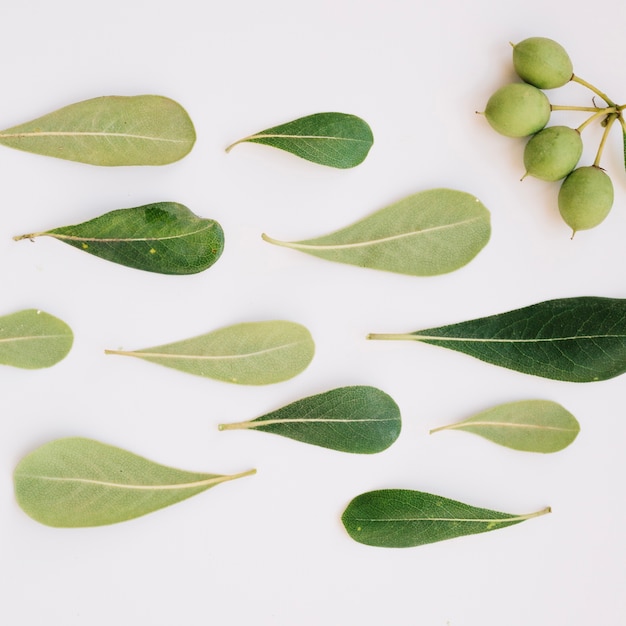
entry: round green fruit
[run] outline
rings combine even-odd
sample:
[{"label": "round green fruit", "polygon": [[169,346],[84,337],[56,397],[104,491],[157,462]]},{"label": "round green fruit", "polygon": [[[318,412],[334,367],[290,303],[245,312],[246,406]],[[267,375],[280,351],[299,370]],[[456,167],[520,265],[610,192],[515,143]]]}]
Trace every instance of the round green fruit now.
[{"label": "round green fruit", "polygon": [[524,164],[528,175],[547,181],[557,181],[568,175],[576,166],[582,154],[583,146],[580,134],[577,130],[564,126],[551,126],[540,131],[529,140],[524,151]]},{"label": "round green fruit", "polygon": [[513,64],[518,75],[526,82],[541,89],[550,89],[562,86],[571,80],[573,73],[573,66],[568,54],[560,44],[551,39],[540,37],[533,37],[524,40],[513,47]]},{"label": "round green fruit", "polygon": [[614,198],[613,186],[610,178],[603,170],[596,166],[589,166],[576,169],[565,179],[559,191],[558,204],[561,215],[565,221],[572,229],[574,233],[578,231],[593,228],[601,223],[607,216],[612,206]]},{"label": "round green fruit", "polygon": [[549,100],[542,91],[526,83],[513,83],[504,86],[496,91],[488,100],[485,110],[485,115],[489,123],[497,132],[510,137],[523,137],[536,133],[544,127],[549,119],[551,110]]}]

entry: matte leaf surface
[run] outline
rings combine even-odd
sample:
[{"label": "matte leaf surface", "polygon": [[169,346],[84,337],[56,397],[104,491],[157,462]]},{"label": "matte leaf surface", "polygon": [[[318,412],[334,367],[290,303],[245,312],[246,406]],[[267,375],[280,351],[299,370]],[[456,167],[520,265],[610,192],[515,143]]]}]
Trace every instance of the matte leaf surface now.
[{"label": "matte leaf surface", "polygon": [[605,380],[626,372],[626,299],[594,297],[577,297],[551,300],[504,313],[460,323],[404,334],[370,334],[369,339],[398,339],[419,341],[459,351],[493,364],[530,374],[563,381],[586,382]]},{"label": "matte leaf surface", "polygon": [[263,234],[265,241],[291,248],[332,261],[369,268],[417,276],[428,276],[448,273],[465,265],[474,258],[487,243],[490,237],[490,213],[478,199],[467,193],[449,189],[434,189],[418,193],[380,210],[349,226],[325,236],[296,242],[280,242]]},{"label": "matte leaf surface", "polygon": [[15,495],[21,508],[36,521],[54,527],[85,527],[107,525],[132,519],[181,501],[223,482],[253,474],[255,470],[233,475],[223,475],[188,472],[161,465],[124,450],[86,438],[64,438],[45,444],[22,459],[14,470]]},{"label": "matte leaf surface", "polygon": [[45,312],[33,309],[28,309],[0,317],[0,364],[27,369],[36,369],[49,367],[61,361],[69,352],[73,343],[73,333],[69,326],[61,320]]},{"label": "matte leaf surface", "polygon": [[29,122],[21,124],[0,132],[0,144],[28,152],[101,166],[147,165],[163,165],[182,159],[192,149],[196,137],[194,127],[186,111],[177,103],[169,98],[153,95],[134,96],[104,96],[72,104]]},{"label": "matte leaf surface", "polygon": [[365,159],[373,143],[372,131],[367,123],[357,116],[342,113],[328,112],[310,115],[257,133],[236,142],[227,148],[228,153],[235,145],[245,142],[260,143],[287,151],[307,160],[320,164],[342,169],[354,167]]},{"label": "matte leaf surface", "polygon": [[471,506],[464,503],[424,492],[401,489],[385,489],[362,494],[353,499],[343,513],[342,521],[348,533],[354,540],[367,545],[392,548],[412,547],[445,540],[461,536],[481,533],[513,525],[550,512],[549,508],[528,515],[514,515]]},{"label": "matte leaf surface", "polygon": [[280,382],[296,376],[308,366],[314,355],[314,342],[308,330],[296,322],[278,321],[248,322],[222,328],[201,336],[151,348],[133,351],[106,350],[106,354],[116,354],[135,357],[193,374],[228,382],[249,385],[262,385]]},{"label": "matte leaf surface", "polygon": [[335,389],[297,401],[282,408],[250,421],[233,424],[223,424],[219,426],[220,430],[239,429],[259,430],[277,434],[307,443],[345,452],[368,454],[380,452],[390,446],[399,436],[401,428],[401,418],[398,406],[390,396],[378,389],[366,386],[349,386]]},{"label": "matte leaf surface", "polygon": [[504,446],[518,450],[542,453],[551,453],[564,449],[574,441],[580,430],[580,425],[574,416],[558,403],[544,400],[528,400],[499,405],[479,413],[460,422],[432,430],[431,434],[442,430],[462,430],[476,434]]},{"label": "matte leaf surface", "polygon": [[195,216],[186,206],[173,202],[160,202],[132,208],[115,210],[83,223],[15,237],[14,240],[31,239],[41,236],[50,236],[86,252],[113,262],[138,269],[165,274],[191,274],[203,271],[215,263],[223,251],[224,239],[222,228],[216,221]]}]

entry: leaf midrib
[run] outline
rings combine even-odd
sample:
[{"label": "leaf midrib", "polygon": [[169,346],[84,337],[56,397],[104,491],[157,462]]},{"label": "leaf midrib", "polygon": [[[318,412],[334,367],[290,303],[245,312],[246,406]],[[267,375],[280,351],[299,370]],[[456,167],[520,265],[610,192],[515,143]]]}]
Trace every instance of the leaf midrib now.
[{"label": "leaf midrib", "polygon": [[370,144],[372,142],[368,139],[364,139],[344,137],[335,136],[311,135],[275,134],[269,134],[263,133],[261,134],[253,135],[242,140],[241,142],[254,140],[255,139],[276,138],[299,139],[327,140],[348,141]]},{"label": "leaf midrib", "polygon": [[578,432],[577,429],[535,424],[514,423],[506,422],[475,421],[477,422],[467,422],[463,424],[455,425],[448,427],[449,430],[467,428],[475,426],[485,426],[489,427],[493,426],[497,427],[526,429],[547,430],[562,432]]},{"label": "leaf midrib", "polygon": [[48,137],[80,137],[87,136],[111,138],[111,137],[137,139],[171,143],[189,143],[190,139],[179,139],[162,137],[127,133],[95,131],[38,131],[34,132],[12,133],[4,133],[0,132],[0,140],[5,139],[10,139]]},{"label": "leaf midrib", "polygon": [[360,423],[373,422],[377,423],[382,422],[396,422],[400,420],[397,418],[353,418],[347,419],[341,418],[337,419],[323,418],[289,418],[287,419],[275,419],[260,421],[252,421],[244,423],[251,425],[248,427],[253,428],[260,427],[266,425],[280,424],[297,423],[331,423],[335,424],[350,423]]},{"label": "leaf midrib", "polygon": [[484,343],[538,343],[580,340],[607,339],[626,339],[626,334],[608,334],[586,335],[579,335],[559,337],[521,339],[493,338],[452,337],[432,335],[411,334],[405,337],[421,341],[440,341]]},{"label": "leaf midrib", "polygon": [[57,335],[44,335],[26,336],[8,337],[4,338],[0,338],[0,343],[4,343],[16,341],[23,341],[44,339],[52,339],[65,338],[69,336],[65,334],[59,334]]},{"label": "leaf midrib", "polygon": [[67,235],[51,231],[32,235],[32,237],[43,235],[66,241],[94,242],[109,243],[127,243],[142,242],[163,241],[183,238],[201,233],[212,228],[215,224],[208,224],[202,228],[194,231],[160,237],[126,238],[110,238],[88,237],[84,237],[73,235]]}]

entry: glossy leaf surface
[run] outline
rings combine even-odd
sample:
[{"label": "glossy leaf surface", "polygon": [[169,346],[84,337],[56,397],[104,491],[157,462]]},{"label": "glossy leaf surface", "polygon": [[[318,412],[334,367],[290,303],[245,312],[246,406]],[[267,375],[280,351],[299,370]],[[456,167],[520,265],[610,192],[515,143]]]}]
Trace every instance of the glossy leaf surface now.
[{"label": "glossy leaf surface", "polygon": [[546,301],[504,313],[460,323],[400,335],[388,334],[370,334],[369,339],[400,339],[420,341],[459,351],[493,364],[530,374],[563,381],[586,382],[605,380],[626,372],[626,299],[591,297],[577,297]]},{"label": "glossy leaf surface", "polygon": [[69,326],[61,320],[45,312],[33,309],[28,309],[0,317],[0,364],[27,369],[36,369],[49,367],[61,361],[69,352],[73,343],[73,333]]},{"label": "glossy leaf surface", "polygon": [[223,424],[219,426],[220,430],[241,429],[259,430],[277,434],[307,443],[345,452],[368,454],[380,452],[390,446],[399,436],[401,428],[401,418],[399,408],[390,396],[378,389],[366,386],[349,386],[335,389],[299,400],[282,408],[250,421],[233,424]]},{"label": "glossy leaf surface", "polygon": [[549,508],[527,515],[514,515],[471,506],[464,503],[424,492],[401,489],[387,489],[364,493],[353,499],[343,513],[342,521],[349,535],[356,541],[371,546],[395,548],[413,547],[466,535],[477,534],[513,525],[534,517],[550,512]]},{"label": "glossy leaf surface", "polygon": [[341,113],[329,112],[310,115],[281,125],[270,128],[240,140],[228,147],[227,152],[236,145],[245,142],[250,142],[263,144],[284,150],[302,158],[316,163],[342,169],[354,167],[365,159],[373,143],[372,131],[367,123],[357,116]]},{"label": "glossy leaf surface", "polygon": [[14,470],[15,495],[21,508],[36,521],[53,527],[84,527],[106,525],[133,519],[183,500],[206,490],[220,483],[252,474],[254,470],[234,475],[223,475],[188,472],[161,465],[124,450],[86,438],[67,438],[53,441],[42,446],[22,459]]},{"label": "glossy leaf surface", "polygon": [[163,165],[182,159],[192,148],[196,139],[194,126],[183,107],[171,99],[154,95],[134,96],[104,96],[72,104],[29,122],[21,124],[0,132],[0,144],[28,152],[101,166],[147,165]]},{"label": "glossy leaf surface", "polygon": [[574,441],[580,430],[580,425],[574,416],[558,403],[544,400],[528,400],[503,404],[481,412],[460,422],[432,430],[431,434],[442,430],[462,430],[476,434],[504,446],[518,450],[543,453],[551,453],[564,449]]},{"label": "glossy leaf surface", "polygon": [[83,223],[20,236],[13,239],[31,239],[41,236],[49,236],[91,254],[119,264],[147,271],[168,274],[191,274],[203,271],[215,263],[223,251],[224,239],[222,228],[216,221],[198,217],[183,205],[171,202],[161,202],[132,208],[115,210]]},{"label": "glossy leaf surface", "polygon": [[262,385],[280,382],[296,376],[308,366],[314,355],[314,343],[309,331],[301,325],[287,321],[264,321],[244,323],[222,328],[204,335],[156,347],[133,351],[107,350],[106,354],[116,354],[135,357],[189,373],[232,383],[252,385]]},{"label": "glossy leaf surface", "polygon": [[490,237],[490,213],[478,199],[467,193],[449,189],[434,189],[415,194],[372,214],[356,223],[325,236],[296,242],[280,242],[263,234],[265,240],[274,244],[295,249],[327,260],[369,268],[417,276],[429,276],[451,272],[465,265],[474,258],[487,243]]}]

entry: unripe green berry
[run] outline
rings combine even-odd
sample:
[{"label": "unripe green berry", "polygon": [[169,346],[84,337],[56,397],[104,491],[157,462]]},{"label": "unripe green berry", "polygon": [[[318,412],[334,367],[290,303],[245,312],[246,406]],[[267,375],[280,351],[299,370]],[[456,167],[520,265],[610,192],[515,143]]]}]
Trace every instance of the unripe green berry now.
[{"label": "unripe green berry", "polygon": [[526,82],[541,89],[550,89],[562,86],[571,80],[573,73],[573,66],[569,56],[563,47],[554,40],[541,37],[533,37],[524,40],[513,47],[513,64],[518,75]]},{"label": "unripe green berry", "polygon": [[527,174],[546,181],[557,181],[568,175],[576,166],[582,154],[583,144],[579,131],[565,126],[551,126],[540,131],[529,140],[524,151],[524,163]]},{"label": "unripe green berry", "polygon": [[613,204],[614,194],[613,186],[610,178],[603,170],[596,166],[589,166],[576,169],[565,179],[559,191],[558,204],[561,215],[567,224],[572,228],[574,233],[580,230],[589,229],[598,225],[606,218]]},{"label": "unripe green berry", "polygon": [[544,93],[531,85],[524,83],[513,83],[504,86],[496,91],[488,100],[485,110],[485,115],[489,123],[497,132],[510,137],[524,137],[535,133],[545,126],[550,116],[550,104]]}]

